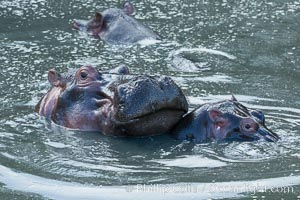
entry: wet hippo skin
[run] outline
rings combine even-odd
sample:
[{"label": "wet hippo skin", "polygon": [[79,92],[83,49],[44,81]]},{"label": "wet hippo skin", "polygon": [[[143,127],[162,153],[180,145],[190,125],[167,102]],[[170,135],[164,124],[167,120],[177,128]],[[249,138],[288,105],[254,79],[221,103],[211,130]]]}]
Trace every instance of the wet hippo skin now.
[{"label": "wet hippo skin", "polygon": [[108,75],[101,74],[98,70],[90,66],[84,66],[76,70],[71,70],[63,75],[52,69],[48,73],[48,79],[51,85],[50,89],[47,93],[36,106],[36,112],[41,115],[52,120],[56,124],[70,128],[88,131],[99,131],[107,135],[128,136],[143,136],[154,135],[168,132],[178,139],[183,140],[191,140],[197,142],[201,142],[211,140],[228,140],[253,141],[262,139],[268,141],[277,141],[279,136],[266,127],[264,114],[261,111],[249,108],[243,105],[234,98],[220,102],[203,105],[183,117],[189,108],[185,97],[180,89],[170,77],[159,77],[154,78],[146,75],[136,76],[129,76],[129,68],[122,66],[109,71],[114,74],[119,74],[118,78],[114,78]]},{"label": "wet hippo skin", "polygon": [[73,27],[74,28],[80,31],[85,31],[89,34],[93,36],[98,37],[105,41],[109,43],[116,44],[126,44],[135,43],[145,39],[159,39],[159,36],[151,30],[139,22],[131,16],[134,11],[134,7],[130,2],[126,1],[123,5],[123,9],[114,8],[110,8],[105,10],[101,13],[97,12],[93,18],[89,20],[74,20]]},{"label": "wet hippo skin", "polygon": [[[114,80],[108,79],[96,69],[91,66],[84,66],[76,70],[72,70],[65,74],[61,74],[54,70],[49,70],[48,77],[51,87],[47,93],[36,106],[36,112],[40,115],[50,119],[57,124],[69,128],[90,131],[99,131],[107,135],[128,136],[142,136],[159,134],[167,132],[177,123],[188,109],[188,105],[186,99],[181,90],[170,77],[166,77],[134,76],[127,77],[123,76],[119,79]],[[121,73],[123,75],[128,74],[129,70],[123,67],[112,71]]]},{"label": "wet hippo skin", "polygon": [[237,101],[237,100],[233,95],[232,99],[210,104],[208,103],[201,106],[185,116],[182,119],[171,132],[172,135],[178,139],[183,140],[191,140],[197,142],[213,140],[229,140],[250,141],[263,140],[275,142],[279,139],[279,136],[266,127],[264,114],[258,110],[248,108]]}]

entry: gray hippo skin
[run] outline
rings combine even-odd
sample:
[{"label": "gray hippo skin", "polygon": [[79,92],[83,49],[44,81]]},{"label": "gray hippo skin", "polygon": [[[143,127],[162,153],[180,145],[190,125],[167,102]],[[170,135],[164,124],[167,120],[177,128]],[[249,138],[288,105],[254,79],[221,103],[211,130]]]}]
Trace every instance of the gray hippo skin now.
[{"label": "gray hippo skin", "polygon": [[126,136],[145,136],[165,133],[169,131],[182,117],[188,110],[188,105],[185,97],[180,89],[171,78],[167,77],[154,78],[147,76],[139,76],[125,75],[129,72],[128,68],[122,67],[111,71],[122,74],[121,78],[113,80],[109,77],[102,74],[97,70],[91,66],[84,66],[76,70],[72,70],[65,74],[60,74],[53,69],[48,71],[48,79],[51,85],[50,89],[47,93],[36,106],[36,112],[40,115],[52,120],[56,124],[69,128],[90,131],[99,131],[107,135]]},{"label": "gray hippo skin", "polygon": [[122,9],[114,8],[110,8],[106,10],[101,13],[97,12],[93,18],[89,20],[75,20],[72,27],[80,31],[84,31],[88,32],[91,36],[99,37],[103,40],[109,43],[118,44],[128,44],[135,43],[142,40],[147,39],[159,39],[159,36],[129,15],[132,15],[134,11],[133,5],[129,2],[125,2]]},{"label": "gray hippo skin", "polygon": [[265,125],[265,119],[264,115],[261,111],[253,109],[249,109],[236,100],[237,99],[233,96],[231,100],[228,100],[211,104],[205,104],[183,117],[183,118],[175,127],[171,132],[172,135],[181,140],[191,140],[197,142],[212,140],[224,140],[253,141],[261,139],[274,142],[280,139],[278,135],[270,130]]}]

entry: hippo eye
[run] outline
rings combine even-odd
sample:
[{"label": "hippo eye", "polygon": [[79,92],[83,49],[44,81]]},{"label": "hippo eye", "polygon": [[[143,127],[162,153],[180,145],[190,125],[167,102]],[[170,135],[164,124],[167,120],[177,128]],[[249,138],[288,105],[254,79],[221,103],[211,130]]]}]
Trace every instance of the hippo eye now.
[{"label": "hippo eye", "polygon": [[258,126],[255,122],[255,121],[250,118],[246,118],[242,120],[241,125],[241,129],[246,132],[251,133],[256,132],[258,128]]},{"label": "hippo eye", "polygon": [[245,129],[249,130],[250,128],[251,130],[251,125],[250,124],[246,124],[245,127]]},{"label": "hippo eye", "polygon": [[80,75],[81,79],[86,79],[88,75],[89,74],[85,71],[81,71]]}]

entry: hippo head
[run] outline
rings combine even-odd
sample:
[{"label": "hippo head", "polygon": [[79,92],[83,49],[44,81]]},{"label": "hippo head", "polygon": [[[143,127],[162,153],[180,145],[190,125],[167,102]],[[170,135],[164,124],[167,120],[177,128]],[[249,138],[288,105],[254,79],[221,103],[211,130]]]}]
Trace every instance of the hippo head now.
[{"label": "hippo head", "polygon": [[[62,75],[53,69],[48,72],[48,79],[51,85],[50,89],[47,93],[36,106],[36,112],[40,115],[50,119],[55,123],[59,125],[74,129],[93,131],[100,131],[105,134],[126,136],[137,135],[141,136],[158,134],[166,132],[176,124],[187,110],[188,106],[185,98],[182,92],[176,84],[168,77],[154,78],[147,76],[139,76],[132,78],[125,79],[125,77],[114,81],[105,79],[103,75],[97,70],[91,66],[84,66],[75,71],[71,71]],[[118,69],[117,72],[126,72],[129,70]]]},{"label": "hippo head", "polygon": [[129,1],[125,1],[123,4],[123,9],[111,8],[106,10],[102,13],[96,12],[95,16],[93,17],[89,20],[74,20],[73,27],[75,29],[81,31],[85,31],[91,35],[94,36],[99,36],[100,33],[105,29],[106,29],[109,23],[121,15],[132,15],[135,11],[134,7]]},{"label": "hippo head", "polygon": [[235,97],[231,97],[233,99],[211,104],[205,104],[191,113],[185,116],[173,130],[173,134],[180,139],[191,139],[197,141],[202,141],[210,139],[221,140],[253,141],[262,139],[266,141],[270,141],[274,142],[278,140],[279,136],[266,127],[264,114],[258,110],[248,108],[237,101]]},{"label": "hippo head", "polygon": [[104,92],[102,90],[106,83],[99,72],[94,68],[90,66],[84,66],[76,71],[69,71],[68,73],[61,75],[56,70],[52,69],[48,71],[48,79],[52,87],[36,106],[36,111],[41,115],[51,119],[56,123],[63,126],[77,129],[90,130],[99,129],[102,123],[94,123],[97,121],[105,121],[106,117],[105,113],[107,112],[108,106],[111,101],[111,97]]}]

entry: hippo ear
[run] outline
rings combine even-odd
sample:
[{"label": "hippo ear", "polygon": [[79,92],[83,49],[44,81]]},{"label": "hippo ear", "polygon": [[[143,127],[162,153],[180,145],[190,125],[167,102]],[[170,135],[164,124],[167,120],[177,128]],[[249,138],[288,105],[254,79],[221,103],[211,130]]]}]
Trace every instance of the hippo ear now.
[{"label": "hippo ear", "polygon": [[209,117],[212,121],[216,121],[221,118],[223,114],[222,113],[222,112],[217,109],[210,109],[208,112]]},{"label": "hippo ear", "polygon": [[123,4],[123,11],[128,15],[132,15],[134,13],[135,9],[132,3],[128,1],[125,1]]},{"label": "hippo ear", "polygon": [[236,101],[237,102],[238,101],[234,95],[232,95],[231,100],[232,101]]},{"label": "hippo ear", "polygon": [[101,22],[102,24],[103,18],[103,17],[101,13],[97,12],[96,11],[95,17],[96,21]]},{"label": "hippo ear", "polygon": [[62,77],[56,70],[52,69],[48,71],[48,80],[53,87],[65,87],[66,83],[66,82]]}]

